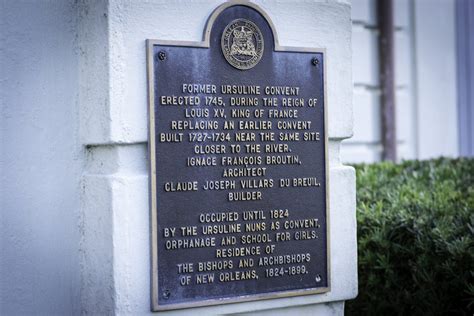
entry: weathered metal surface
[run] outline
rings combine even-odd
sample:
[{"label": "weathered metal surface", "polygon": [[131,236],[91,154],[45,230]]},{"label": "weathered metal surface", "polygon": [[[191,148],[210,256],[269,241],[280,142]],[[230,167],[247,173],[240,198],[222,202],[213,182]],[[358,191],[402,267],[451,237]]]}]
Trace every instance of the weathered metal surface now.
[{"label": "weathered metal surface", "polygon": [[329,290],[327,215],[327,148],[324,75],[325,64],[323,51],[317,50],[279,47],[273,35],[271,25],[254,6],[238,5],[225,8],[210,23],[208,38],[201,44],[148,41],[150,100],[150,161],[152,224],[152,301],[154,310],[162,310],[322,292]]}]

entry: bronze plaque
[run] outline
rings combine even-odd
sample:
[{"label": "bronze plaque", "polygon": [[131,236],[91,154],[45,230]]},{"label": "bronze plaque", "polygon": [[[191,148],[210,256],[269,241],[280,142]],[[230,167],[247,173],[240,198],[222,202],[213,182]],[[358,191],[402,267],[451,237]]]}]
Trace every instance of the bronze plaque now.
[{"label": "bronze plaque", "polygon": [[273,27],[263,11],[249,3],[242,5],[226,4],[218,8],[209,20],[202,43],[188,43],[148,40],[149,112],[149,138],[152,264],[152,310],[164,310],[325,292],[329,290],[328,247],[328,183],[325,84],[325,51],[314,49],[279,47]]}]

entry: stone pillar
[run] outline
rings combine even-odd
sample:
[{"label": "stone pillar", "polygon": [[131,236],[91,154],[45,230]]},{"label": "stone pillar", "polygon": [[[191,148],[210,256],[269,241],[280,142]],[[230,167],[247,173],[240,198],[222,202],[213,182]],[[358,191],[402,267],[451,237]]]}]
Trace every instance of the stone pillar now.
[{"label": "stone pillar", "polygon": [[[82,197],[81,260],[82,278],[81,301],[83,312],[93,314],[145,314],[150,313],[150,232],[147,154],[147,110],[146,39],[185,41],[201,41],[206,19],[221,2],[209,0],[196,2],[103,0],[81,2],[79,35],[80,57],[80,138],[86,150],[86,160],[82,177]],[[351,25],[349,1],[334,0],[322,2],[299,2],[255,1],[271,18],[278,34],[281,46],[326,48],[327,71],[326,75],[329,143],[328,150],[330,185],[330,225],[329,229],[331,290],[327,293],[205,307],[169,312],[170,314],[191,313],[215,314],[256,313],[271,315],[278,313],[316,313],[324,315],[343,315],[344,301],[357,296],[357,259],[355,208],[355,177],[353,168],[341,165],[339,152],[340,142],[352,135]]]}]

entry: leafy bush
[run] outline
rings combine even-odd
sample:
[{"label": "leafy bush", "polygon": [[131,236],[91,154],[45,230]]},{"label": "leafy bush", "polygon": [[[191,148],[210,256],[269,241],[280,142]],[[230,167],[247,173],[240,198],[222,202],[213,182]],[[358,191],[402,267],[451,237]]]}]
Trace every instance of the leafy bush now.
[{"label": "leafy bush", "polygon": [[474,159],[438,159],[429,161],[407,161],[400,164],[384,163],[356,166],[357,176],[357,216],[358,228],[359,294],[355,300],[347,302],[346,311],[348,315],[473,315],[474,309]]}]

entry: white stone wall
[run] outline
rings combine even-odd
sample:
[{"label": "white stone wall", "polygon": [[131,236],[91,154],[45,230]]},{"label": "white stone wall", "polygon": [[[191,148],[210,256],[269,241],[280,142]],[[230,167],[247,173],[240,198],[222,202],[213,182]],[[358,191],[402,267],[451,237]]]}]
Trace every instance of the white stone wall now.
[{"label": "white stone wall", "polygon": [[80,313],[80,272],[79,259],[81,178],[83,150],[79,142],[78,101],[79,84],[77,34],[76,30],[77,18],[74,1],[0,1],[0,190],[0,315],[63,315]]},{"label": "white stone wall", "polygon": [[[144,314],[150,311],[150,263],[148,185],[146,157],[147,141],[147,113],[145,39],[201,41],[206,19],[222,1],[205,0],[189,2],[149,1],[140,3],[121,0],[110,0],[107,5],[96,1],[85,1],[81,24],[81,51],[87,52],[81,58],[81,111],[82,141],[88,152],[84,176],[83,206],[85,231],[82,245],[84,274],[82,303],[85,312],[92,313]],[[321,47],[327,49],[328,61],[327,83],[329,118],[329,137],[331,225],[330,229],[332,290],[325,294],[200,308],[193,313],[220,314],[251,312],[284,308],[288,312],[298,312],[293,306],[312,305],[304,310],[321,311],[333,310],[332,314],[342,314],[342,301],[355,297],[357,290],[354,170],[339,163],[339,142],[352,134],[351,33],[349,1],[255,1],[267,12],[275,25],[281,46]],[[316,303],[337,302],[325,307]],[[188,309],[168,314],[190,313]],[[93,67],[105,70],[97,74]]]},{"label": "white stone wall", "polygon": [[[150,313],[150,245],[147,154],[147,100],[145,39],[200,41],[207,17],[222,1],[213,0],[181,1],[154,0],[150,1],[104,0],[62,1],[7,1],[0,2],[1,130],[1,187],[0,315],[31,314],[57,315],[74,314],[101,314],[141,315]],[[314,1],[254,1],[267,12],[275,25],[281,45],[327,48],[327,104],[329,116],[331,292],[324,294],[200,308],[192,313],[215,314],[244,313],[280,314],[309,313],[342,315],[344,301],[357,295],[355,208],[355,182],[353,169],[341,164],[339,153],[340,141],[352,135],[352,100],[350,0]],[[168,314],[190,313],[185,310]]]}]

